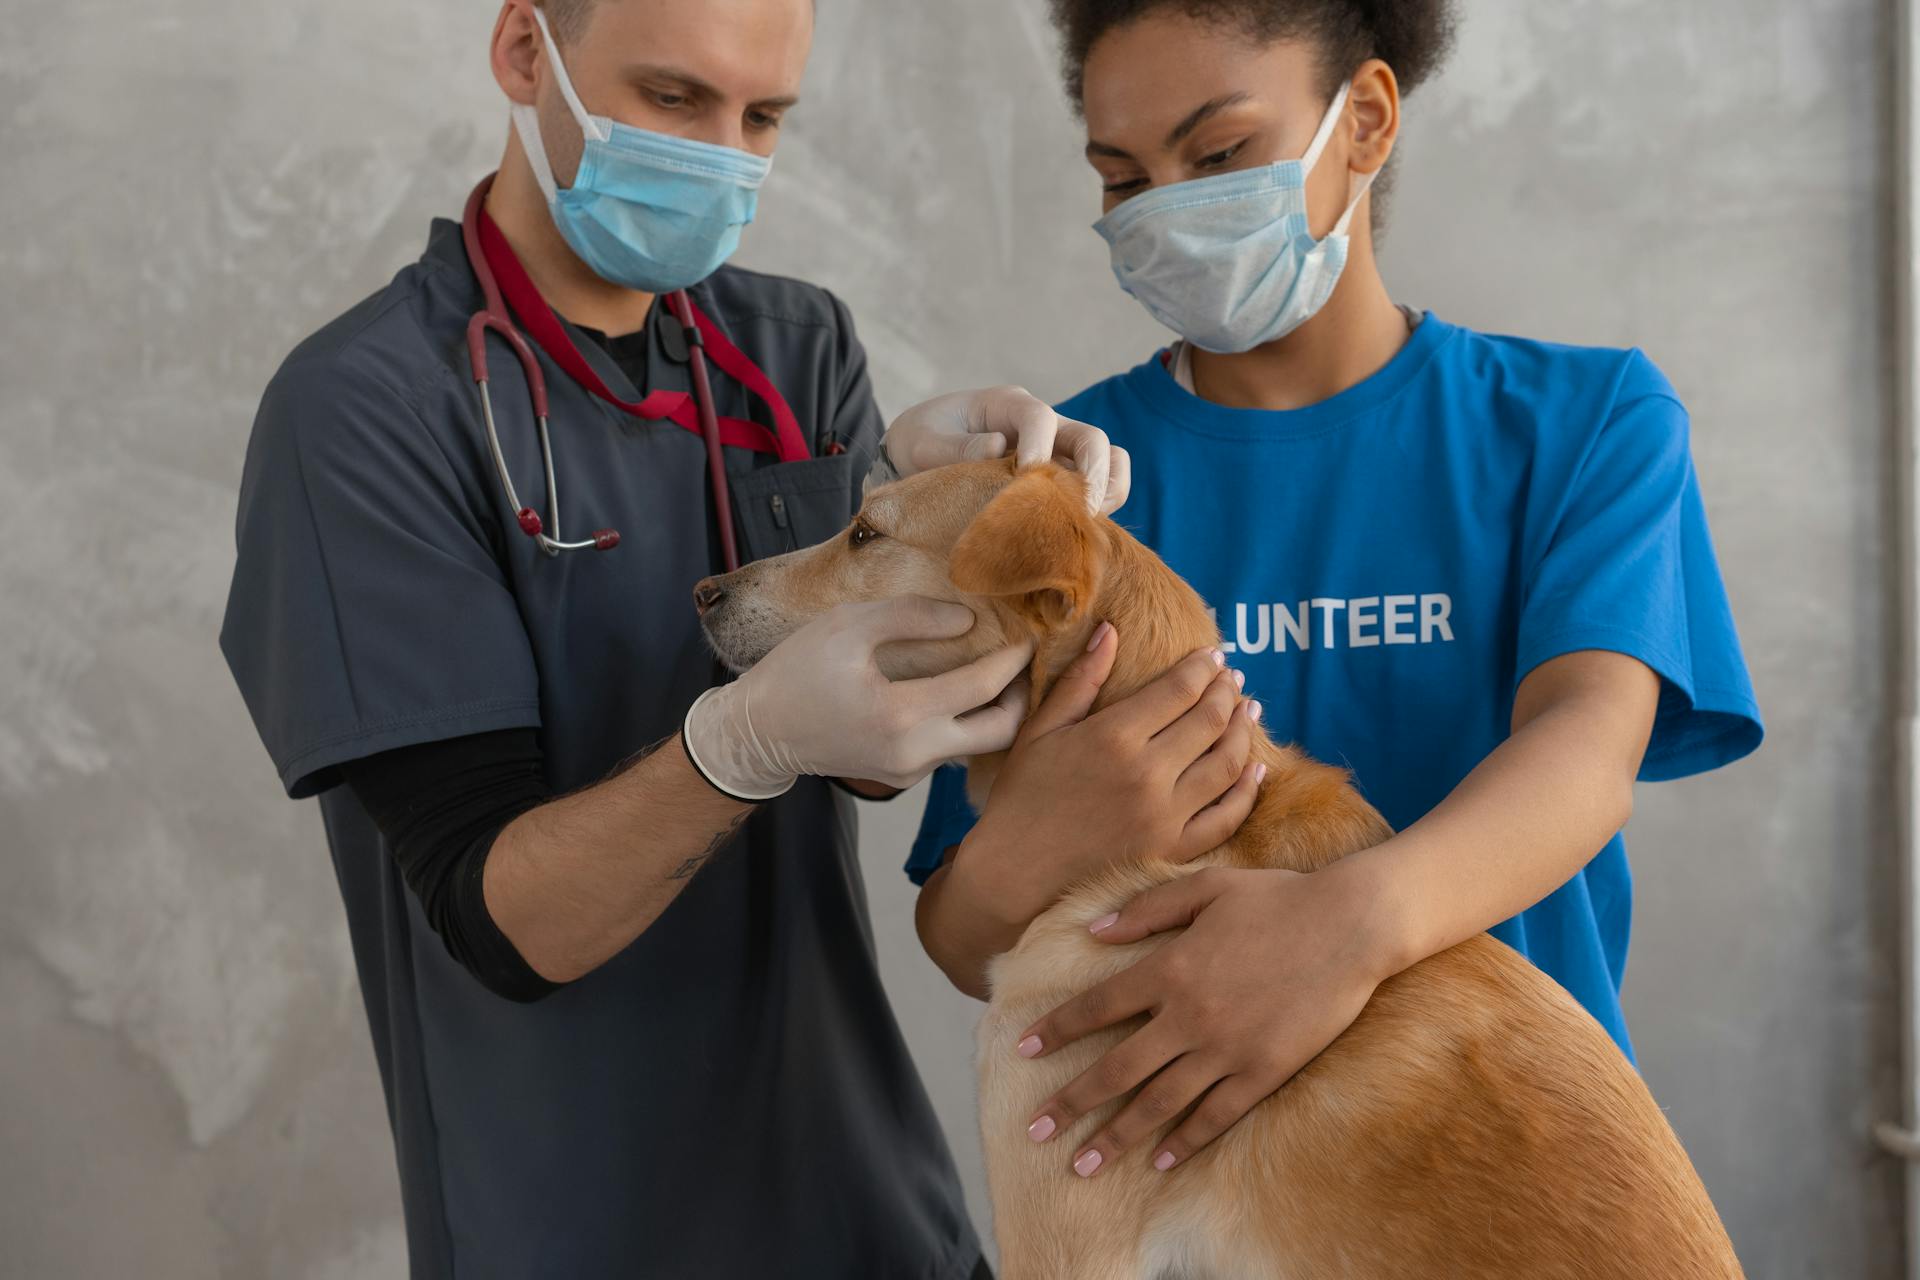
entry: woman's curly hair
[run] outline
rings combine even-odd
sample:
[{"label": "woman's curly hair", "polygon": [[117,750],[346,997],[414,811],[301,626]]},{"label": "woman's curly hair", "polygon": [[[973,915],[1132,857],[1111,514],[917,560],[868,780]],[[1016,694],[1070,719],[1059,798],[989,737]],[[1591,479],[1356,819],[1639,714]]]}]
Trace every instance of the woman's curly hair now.
[{"label": "woman's curly hair", "polygon": [[1082,100],[1084,66],[1091,48],[1107,33],[1155,12],[1171,11],[1239,30],[1262,44],[1285,39],[1308,39],[1320,48],[1325,94],[1330,97],[1340,83],[1367,59],[1377,57],[1392,67],[1403,93],[1412,91],[1438,68],[1451,48],[1456,22],[1453,0],[1049,0],[1053,21],[1064,38],[1063,67],[1068,93],[1076,105]]}]

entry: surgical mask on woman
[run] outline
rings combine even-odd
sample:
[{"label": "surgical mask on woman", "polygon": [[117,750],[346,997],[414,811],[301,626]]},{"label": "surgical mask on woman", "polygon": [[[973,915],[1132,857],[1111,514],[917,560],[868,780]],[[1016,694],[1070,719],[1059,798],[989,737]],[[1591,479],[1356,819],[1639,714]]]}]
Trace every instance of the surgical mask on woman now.
[{"label": "surgical mask on woman", "polygon": [[1121,287],[1163,324],[1205,351],[1237,354],[1286,336],[1317,313],[1332,293],[1347,262],[1350,221],[1375,175],[1365,174],[1353,183],[1347,208],[1327,238],[1316,241],[1310,232],[1305,183],[1325,148],[1347,100],[1350,86],[1342,85],[1303,158],[1169,185],[1126,200],[1094,226],[1110,246],[1114,273]]},{"label": "surgical mask on woman", "polygon": [[573,185],[558,190],[541,136],[537,111],[530,105],[515,104],[512,119],[559,232],[578,257],[604,280],[635,290],[661,294],[693,285],[715,272],[736,250],[742,231],[755,217],[758,190],[770,170],[772,160],[743,151],[636,128],[588,114],[577,96],[541,8],[533,9],[547,47],[556,81],[586,140]]}]

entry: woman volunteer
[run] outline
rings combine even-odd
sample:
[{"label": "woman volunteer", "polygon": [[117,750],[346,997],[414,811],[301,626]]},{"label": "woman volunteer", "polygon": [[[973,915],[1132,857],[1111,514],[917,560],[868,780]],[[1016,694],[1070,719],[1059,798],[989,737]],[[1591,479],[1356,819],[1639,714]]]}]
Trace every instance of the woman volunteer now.
[{"label": "woman volunteer", "polygon": [[[1446,0],[1052,0],[1069,82],[1105,192],[1101,222],[1119,284],[1182,340],[1061,405],[1061,414],[1101,425],[1135,460],[1128,523],[1217,607],[1229,651],[1276,735],[1346,765],[1400,835],[1318,874],[1213,869],[1148,894],[1092,928],[1109,942],[1192,926],[1148,960],[1048,1015],[1004,1052],[1044,1055],[1097,1028],[1148,1014],[1146,1024],[1031,1117],[1030,1137],[1047,1142],[1096,1106],[1145,1085],[1099,1132],[1078,1132],[1061,1160],[1088,1177],[1186,1111],[1169,1139],[1135,1155],[1168,1169],[1213,1139],[1339,1035],[1388,975],[1487,929],[1561,981],[1630,1053],[1618,996],[1629,936],[1631,886],[1622,838],[1635,782],[1691,775],[1736,760],[1759,745],[1762,728],[1710,542],[1682,406],[1662,373],[1640,352],[1569,347],[1474,332],[1395,305],[1374,260],[1375,186],[1399,135],[1402,95],[1434,71],[1452,35]],[[1071,880],[1125,841],[1091,809],[1058,803],[1057,760],[1078,755],[1044,708],[1024,729],[977,825],[953,769],[940,773],[908,872],[923,881],[920,927],[927,950],[962,989],[979,992],[983,967]],[[1088,701],[1116,649],[1109,630],[1059,697]]]}]

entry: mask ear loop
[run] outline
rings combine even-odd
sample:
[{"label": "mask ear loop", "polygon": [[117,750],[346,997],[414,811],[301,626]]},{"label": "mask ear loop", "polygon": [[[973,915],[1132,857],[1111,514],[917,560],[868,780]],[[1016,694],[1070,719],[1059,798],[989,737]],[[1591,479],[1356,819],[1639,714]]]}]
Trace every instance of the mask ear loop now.
[{"label": "mask ear loop", "polygon": [[[1302,161],[1303,176],[1310,175],[1328,144],[1350,95],[1351,81],[1342,84]],[[1361,175],[1356,181],[1350,177],[1350,201],[1342,215],[1329,234],[1329,238],[1347,235],[1359,203],[1379,175],[1377,171]]]},{"label": "mask ear loop", "polygon": [[537,109],[530,105],[515,103],[510,108],[511,121],[520,139],[530,167],[547,202],[551,206],[557,199],[557,188],[540,130]]},{"label": "mask ear loop", "polygon": [[1338,91],[1320,125],[1302,161],[1304,174],[1310,175],[1330,139],[1350,95],[1351,82],[1344,82]]},{"label": "mask ear loop", "polygon": [[587,111],[577,95],[542,8],[535,4],[533,12],[547,47],[550,62],[554,68],[557,85],[581,129],[588,139],[596,141],[607,141],[611,131],[605,128]]}]

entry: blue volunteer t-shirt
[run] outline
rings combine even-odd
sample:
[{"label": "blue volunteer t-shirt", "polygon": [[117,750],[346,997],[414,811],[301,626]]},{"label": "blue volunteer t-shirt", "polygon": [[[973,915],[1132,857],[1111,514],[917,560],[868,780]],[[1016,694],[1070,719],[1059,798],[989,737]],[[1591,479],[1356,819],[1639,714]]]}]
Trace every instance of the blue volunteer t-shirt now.
[{"label": "blue volunteer t-shirt", "polygon": [[[1231,664],[1244,671],[1272,735],[1352,770],[1359,788],[1397,830],[1421,818],[1507,737],[1518,683],[1539,664],[1576,650],[1611,650],[1640,659],[1664,679],[1641,780],[1675,779],[1729,763],[1756,749],[1764,732],[1714,554],[1689,446],[1687,414],[1664,375],[1639,351],[1588,349],[1478,334],[1427,315],[1387,367],[1359,385],[1307,409],[1279,412],[1225,408],[1183,390],[1160,355],[1061,404],[1062,415],[1097,424],[1134,457],[1134,492],[1119,518],[1214,605]],[[1632,1056],[1619,1001],[1631,921],[1631,879],[1622,838],[1615,836],[1570,883],[1492,932],[1565,986]],[[922,883],[974,823],[960,768],[940,770],[906,871]]]}]

